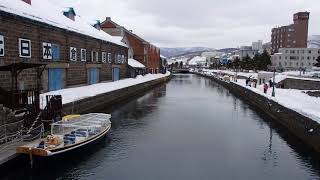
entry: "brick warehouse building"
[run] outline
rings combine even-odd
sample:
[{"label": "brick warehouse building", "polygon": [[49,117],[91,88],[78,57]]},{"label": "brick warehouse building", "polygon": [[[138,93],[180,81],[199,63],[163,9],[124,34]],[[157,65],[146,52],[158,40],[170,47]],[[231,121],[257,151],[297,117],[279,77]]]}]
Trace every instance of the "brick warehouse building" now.
[{"label": "brick warehouse building", "polygon": [[309,12],[298,12],[293,15],[293,19],[294,23],[286,26],[277,27],[272,29],[271,40],[272,53],[277,53],[280,48],[305,48],[307,47],[308,35],[308,30]]},{"label": "brick warehouse building", "polygon": [[128,30],[122,26],[119,25],[113,21],[112,21],[110,17],[107,17],[106,20],[101,23],[101,28],[106,32],[112,36],[117,37],[123,42],[128,45],[129,49],[128,56],[138,61],[146,66],[148,72],[151,73],[158,73],[160,68],[159,69],[160,59],[160,49],[145,40],[132,32],[131,30]]},{"label": "brick warehouse building", "polygon": [[[80,17],[76,15],[72,7],[62,10],[56,8],[46,0],[14,0],[8,1],[0,2],[0,47],[1,51],[0,58],[0,66],[7,65],[16,62],[33,62],[31,63],[44,62],[48,64],[42,75],[42,87],[44,92],[70,87],[92,84],[104,81],[118,80],[126,77],[126,70],[128,53],[128,49],[126,45],[99,29],[99,23],[94,25],[96,28],[82,21]],[[28,89],[36,87],[36,69],[24,70],[19,76],[19,89]],[[9,73],[0,72],[0,87],[6,90],[10,89],[11,81],[11,77]],[[44,7],[51,7],[43,11]]]}]

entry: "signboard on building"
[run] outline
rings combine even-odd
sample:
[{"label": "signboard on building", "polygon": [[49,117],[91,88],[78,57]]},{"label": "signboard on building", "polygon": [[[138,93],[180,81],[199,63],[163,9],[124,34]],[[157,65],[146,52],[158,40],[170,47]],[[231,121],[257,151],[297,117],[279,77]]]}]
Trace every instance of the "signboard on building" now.
[{"label": "signboard on building", "polygon": [[4,36],[0,35],[0,55],[1,57],[4,56]]},{"label": "signboard on building", "polygon": [[43,59],[47,60],[51,60],[52,58],[52,45],[53,44],[44,42],[42,43],[43,53]]},{"label": "signboard on building", "polygon": [[31,41],[27,39],[25,39],[19,38],[19,56],[23,58],[31,58]]},{"label": "signboard on building", "polygon": [[70,60],[73,61],[77,61],[77,51],[75,47],[70,47]]}]

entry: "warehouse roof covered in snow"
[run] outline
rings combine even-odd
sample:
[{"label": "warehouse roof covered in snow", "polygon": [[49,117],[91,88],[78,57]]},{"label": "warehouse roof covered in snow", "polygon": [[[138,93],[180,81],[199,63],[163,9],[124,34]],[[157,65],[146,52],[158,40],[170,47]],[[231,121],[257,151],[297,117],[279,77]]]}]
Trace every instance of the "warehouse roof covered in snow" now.
[{"label": "warehouse roof covered in snow", "polygon": [[83,20],[80,16],[75,14],[74,20],[68,18],[65,14],[65,8],[60,8],[56,6],[47,0],[32,0],[31,5],[21,0],[0,0],[0,11],[2,11],[40,22],[53,26],[85,35],[98,39],[109,42],[119,45],[127,47],[126,45],[103,31],[95,28],[88,23]]}]

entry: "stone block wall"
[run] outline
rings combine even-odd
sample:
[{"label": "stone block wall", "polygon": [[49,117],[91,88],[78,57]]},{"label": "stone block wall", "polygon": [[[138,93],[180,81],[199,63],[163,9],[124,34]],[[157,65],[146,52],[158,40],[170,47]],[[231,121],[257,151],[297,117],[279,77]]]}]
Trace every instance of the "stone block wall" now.
[{"label": "stone block wall", "polygon": [[288,78],[284,80],[279,83],[282,83],[285,89],[291,89],[308,90],[320,90],[320,79],[317,81],[315,81],[309,80],[297,79]]}]

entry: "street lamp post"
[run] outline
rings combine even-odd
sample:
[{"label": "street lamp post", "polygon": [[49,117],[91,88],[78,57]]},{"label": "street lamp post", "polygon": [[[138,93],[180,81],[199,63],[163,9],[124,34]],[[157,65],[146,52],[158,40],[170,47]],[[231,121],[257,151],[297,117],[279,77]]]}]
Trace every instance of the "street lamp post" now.
[{"label": "street lamp post", "polygon": [[272,97],[275,97],[275,72],[276,70],[274,66],[273,73],[273,77],[272,90]]}]

